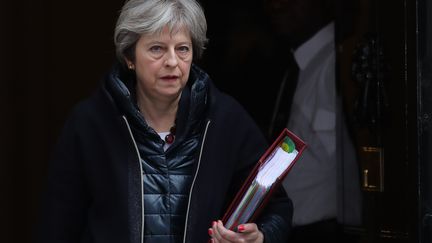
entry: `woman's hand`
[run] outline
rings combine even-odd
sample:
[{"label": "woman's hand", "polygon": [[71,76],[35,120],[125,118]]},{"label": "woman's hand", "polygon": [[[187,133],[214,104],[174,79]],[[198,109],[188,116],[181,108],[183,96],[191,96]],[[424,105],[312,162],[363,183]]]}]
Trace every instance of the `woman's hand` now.
[{"label": "woman's hand", "polygon": [[213,228],[209,228],[209,235],[212,237],[211,240],[212,243],[226,243],[233,242],[256,243],[264,243],[264,237],[261,231],[260,231],[255,223],[242,224],[238,226],[238,232],[236,232],[226,229],[220,220],[213,222],[212,227]]}]

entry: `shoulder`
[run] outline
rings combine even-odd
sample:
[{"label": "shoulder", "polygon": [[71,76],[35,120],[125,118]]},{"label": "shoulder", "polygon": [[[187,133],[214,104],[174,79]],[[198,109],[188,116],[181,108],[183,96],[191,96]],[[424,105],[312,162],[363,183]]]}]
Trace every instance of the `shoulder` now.
[{"label": "shoulder", "polygon": [[113,104],[109,101],[109,97],[104,94],[103,90],[98,90],[92,95],[82,100],[73,106],[70,111],[66,120],[65,126],[73,130],[86,132],[88,130],[92,129],[92,127],[99,127],[106,124],[116,116],[117,112]]},{"label": "shoulder", "polygon": [[223,116],[227,119],[243,119],[252,120],[249,114],[246,110],[236,99],[229,95],[220,91],[212,85],[211,90],[212,95],[211,96],[210,108],[214,111],[213,115],[219,116]]},{"label": "shoulder", "polygon": [[207,74],[196,66],[194,66],[194,75],[197,80],[204,80],[206,85],[207,95],[206,99],[207,107],[207,117],[211,122],[211,134],[220,141],[235,143],[236,142],[243,143],[245,139],[252,141],[259,141],[258,144],[266,144],[261,141],[266,141],[259,127],[246,110],[236,99],[218,89]]},{"label": "shoulder", "polygon": [[[230,137],[235,141],[239,139],[241,140],[245,139],[251,141],[255,141],[261,146],[266,144],[266,140],[264,136],[255,121],[239,102],[231,96],[223,92],[217,91],[211,104],[210,112],[209,117],[212,121],[213,126],[219,131],[223,131],[224,135]],[[230,135],[225,134],[230,132]]]}]

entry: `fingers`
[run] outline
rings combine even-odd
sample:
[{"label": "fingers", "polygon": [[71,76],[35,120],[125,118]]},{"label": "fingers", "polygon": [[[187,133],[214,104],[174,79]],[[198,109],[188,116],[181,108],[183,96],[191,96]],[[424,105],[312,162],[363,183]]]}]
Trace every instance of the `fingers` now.
[{"label": "fingers", "polygon": [[214,221],[212,222],[212,226],[209,230],[209,234],[212,238],[212,243],[219,243],[222,239],[221,235],[220,234],[218,228],[217,223],[218,222]]},{"label": "fingers", "polygon": [[211,228],[209,228],[209,235],[212,237],[210,242],[213,243],[233,242],[236,239],[235,236],[237,233],[234,232],[225,228],[220,220],[216,221],[214,221]]},{"label": "fingers", "polygon": [[239,233],[237,233],[226,228],[224,226],[222,222],[223,221],[218,220],[216,226],[217,231],[218,235],[222,238],[220,239],[223,240],[230,242],[235,242],[240,238]]},{"label": "fingers", "polygon": [[246,242],[263,242],[264,240],[264,236],[260,230],[259,230],[257,225],[254,223],[249,223],[245,224],[242,224],[237,227],[237,229],[241,236],[245,243]]},{"label": "fingers", "polygon": [[249,223],[240,225],[237,227],[238,233],[230,230],[224,227],[223,223],[219,220],[218,222],[214,221],[211,228],[209,228],[209,234],[212,238],[210,242],[213,243],[236,242],[263,242],[263,236],[255,223]]},{"label": "fingers", "polygon": [[248,223],[246,224],[241,224],[237,227],[237,231],[241,233],[250,233],[257,232],[258,230],[258,228],[256,224],[254,223]]}]

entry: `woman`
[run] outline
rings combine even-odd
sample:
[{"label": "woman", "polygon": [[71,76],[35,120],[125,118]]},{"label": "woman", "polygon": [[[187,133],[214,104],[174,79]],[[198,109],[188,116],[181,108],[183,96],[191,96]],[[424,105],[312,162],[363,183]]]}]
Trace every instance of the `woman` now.
[{"label": "woman", "polygon": [[251,169],[267,147],[265,140],[254,123],[238,103],[215,88],[206,73],[192,63],[193,58],[200,58],[206,42],[206,23],[203,11],[195,0],[130,0],[124,5],[117,23],[115,34],[116,51],[120,63],[113,68],[96,94],[76,107],[65,125],[51,167],[48,192],[41,234],[43,242],[198,242],[239,242],[283,242],[290,227],[292,209],[290,201],[282,191],[277,194],[256,222],[240,225],[237,233],[227,230],[219,220]]}]

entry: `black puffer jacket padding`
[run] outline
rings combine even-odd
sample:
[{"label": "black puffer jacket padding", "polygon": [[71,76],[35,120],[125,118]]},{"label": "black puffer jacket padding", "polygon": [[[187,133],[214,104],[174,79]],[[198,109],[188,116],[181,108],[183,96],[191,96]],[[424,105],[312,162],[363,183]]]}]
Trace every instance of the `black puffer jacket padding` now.
[{"label": "black puffer jacket padding", "polygon": [[166,243],[181,242],[183,238],[186,211],[190,188],[193,178],[193,174],[204,117],[203,114],[206,104],[207,79],[191,79],[196,82],[190,84],[184,89],[180,100],[177,123],[182,124],[174,144],[165,152],[163,148],[164,142],[147,123],[137,108],[136,101],[134,97],[136,84],[133,76],[122,73],[117,69],[107,81],[108,90],[128,119],[131,125],[131,129],[138,147],[143,171],[144,203],[144,237],[146,243]]}]

